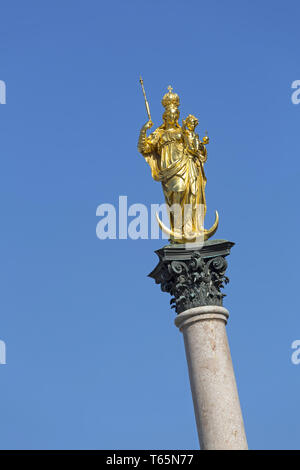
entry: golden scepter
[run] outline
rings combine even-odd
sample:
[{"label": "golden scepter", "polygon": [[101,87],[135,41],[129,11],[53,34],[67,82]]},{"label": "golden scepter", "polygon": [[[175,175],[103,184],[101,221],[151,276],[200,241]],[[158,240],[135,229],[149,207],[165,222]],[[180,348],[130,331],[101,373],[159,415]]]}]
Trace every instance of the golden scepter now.
[{"label": "golden scepter", "polygon": [[150,111],[149,105],[146,95],[143,83],[143,80],[141,76],[140,77],[140,81],[142,88],[143,93],[145,101],[146,110],[150,121],[152,121]]}]

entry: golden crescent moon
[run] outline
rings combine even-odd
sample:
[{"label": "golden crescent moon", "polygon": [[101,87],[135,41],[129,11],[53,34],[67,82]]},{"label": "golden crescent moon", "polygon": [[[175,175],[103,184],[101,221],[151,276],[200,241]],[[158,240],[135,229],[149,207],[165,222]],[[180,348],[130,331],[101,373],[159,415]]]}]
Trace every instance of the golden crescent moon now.
[{"label": "golden crescent moon", "polygon": [[162,231],[169,235],[178,243],[189,243],[198,238],[198,239],[207,240],[214,235],[217,230],[219,222],[219,216],[218,211],[215,211],[215,219],[214,223],[210,229],[203,229],[203,231],[196,232],[190,237],[186,236],[182,236],[182,234],[177,233],[168,228],[164,223],[160,220],[157,212],[155,213],[158,224]]}]

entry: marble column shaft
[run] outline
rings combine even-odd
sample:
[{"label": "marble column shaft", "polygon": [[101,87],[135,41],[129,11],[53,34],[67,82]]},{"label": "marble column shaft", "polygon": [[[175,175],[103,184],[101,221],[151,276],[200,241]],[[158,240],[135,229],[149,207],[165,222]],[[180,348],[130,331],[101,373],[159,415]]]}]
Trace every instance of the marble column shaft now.
[{"label": "marble column shaft", "polygon": [[176,317],[175,324],[183,334],[196,421],[201,450],[247,450],[247,444],[241,410],[227,337],[226,328],[227,319],[229,315],[227,310],[221,306],[202,306],[187,310]]}]

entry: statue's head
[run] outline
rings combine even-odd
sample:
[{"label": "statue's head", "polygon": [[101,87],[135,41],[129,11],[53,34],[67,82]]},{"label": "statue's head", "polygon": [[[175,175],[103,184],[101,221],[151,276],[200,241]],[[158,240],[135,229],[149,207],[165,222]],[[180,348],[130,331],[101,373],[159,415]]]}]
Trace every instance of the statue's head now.
[{"label": "statue's head", "polygon": [[198,119],[194,116],[190,114],[189,114],[185,120],[184,122],[186,127],[191,131],[194,131],[198,124]]},{"label": "statue's head", "polygon": [[164,125],[174,125],[179,126],[178,121],[180,113],[178,108],[180,103],[178,95],[172,91],[172,87],[170,85],[168,88],[169,91],[164,96],[162,100],[162,105],[164,106],[165,110],[163,114]]},{"label": "statue's head", "polygon": [[178,108],[171,106],[167,108],[163,114],[163,116],[164,124],[171,125],[178,125],[178,121],[180,113],[179,112]]}]

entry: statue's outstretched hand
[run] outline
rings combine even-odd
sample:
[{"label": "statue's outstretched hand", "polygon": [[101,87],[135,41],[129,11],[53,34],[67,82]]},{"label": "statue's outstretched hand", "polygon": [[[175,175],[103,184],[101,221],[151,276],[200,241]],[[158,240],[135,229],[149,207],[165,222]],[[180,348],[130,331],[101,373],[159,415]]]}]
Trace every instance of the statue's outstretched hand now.
[{"label": "statue's outstretched hand", "polygon": [[143,127],[143,129],[148,130],[146,129],[150,129],[153,125],[153,123],[150,119]]}]

